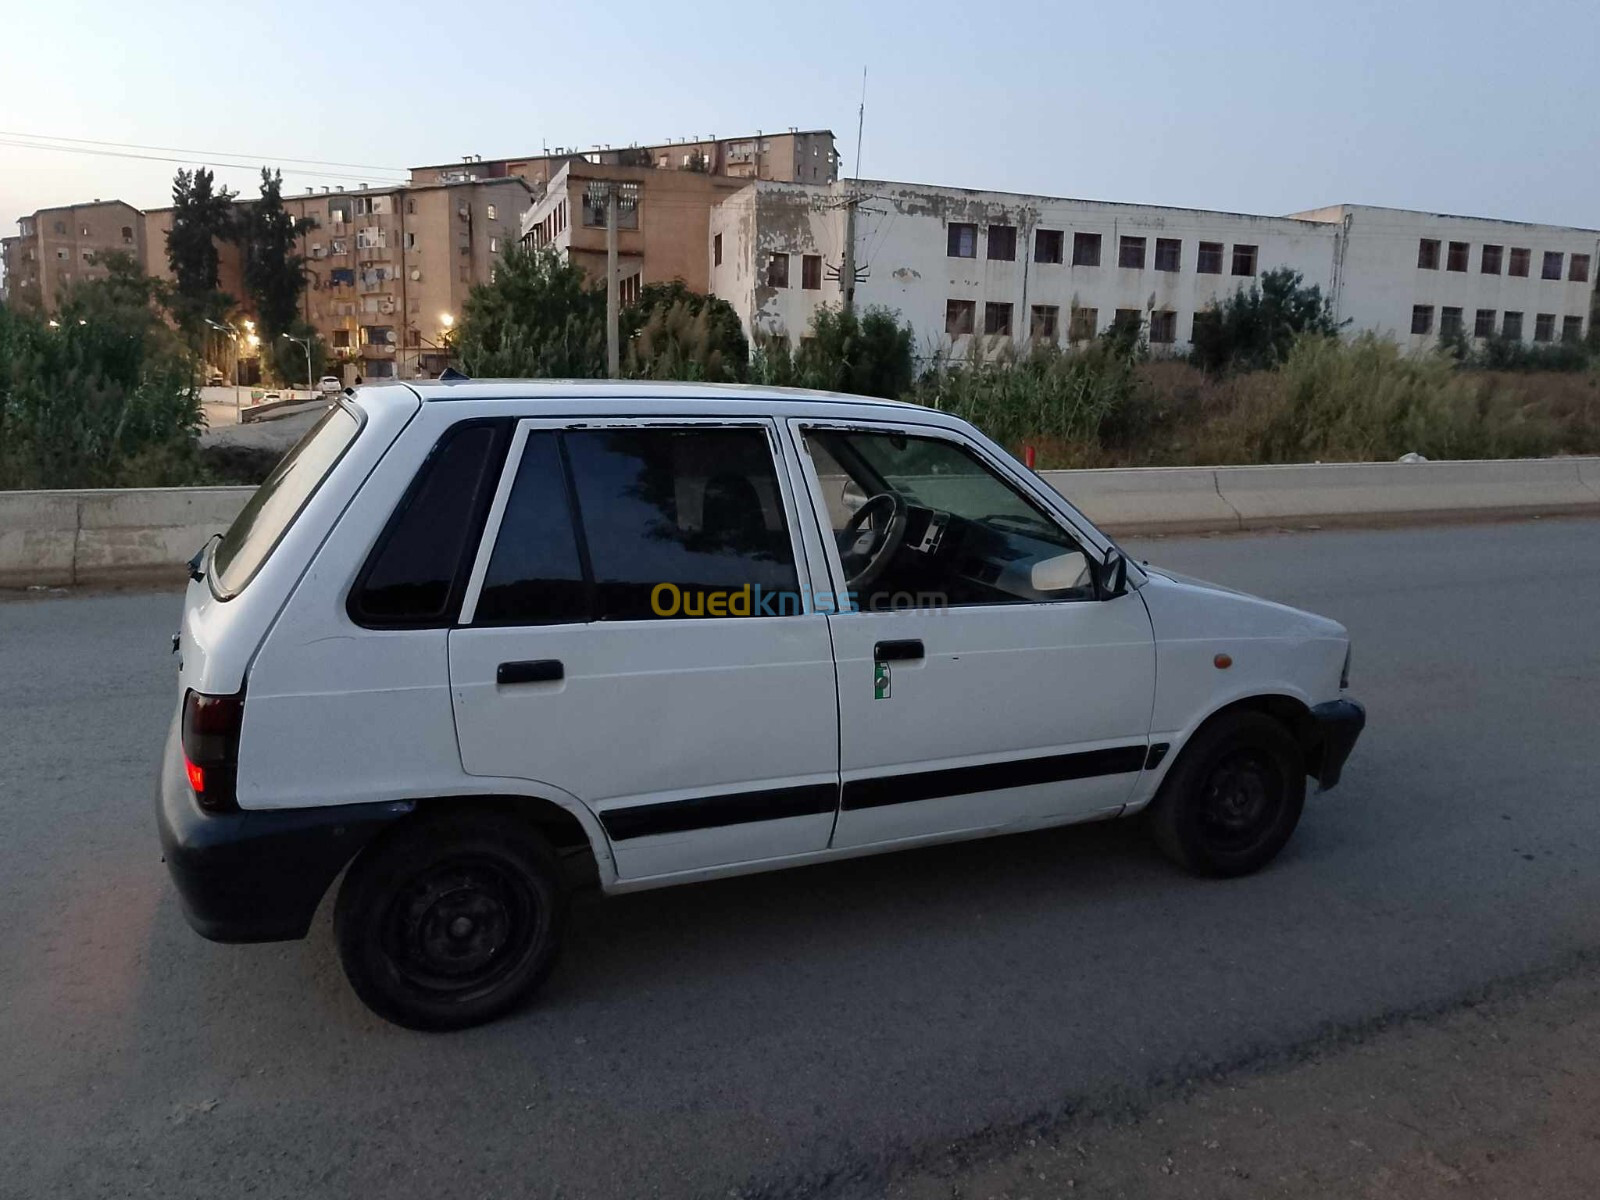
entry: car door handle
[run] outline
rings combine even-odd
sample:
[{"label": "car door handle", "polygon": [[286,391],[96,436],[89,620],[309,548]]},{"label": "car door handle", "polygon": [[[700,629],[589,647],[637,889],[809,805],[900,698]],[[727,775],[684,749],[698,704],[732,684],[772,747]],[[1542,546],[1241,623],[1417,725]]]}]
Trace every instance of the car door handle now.
[{"label": "car door handle", "polygon": [[497,685],[549,682],[558,682],[564,680],[564,666],[560,660],[526,660],[522,661],[503,662],[497,666],[496,680]]},{"label": "car door handle", "polygon": [[922,659],[925,655],[924,644],[920,639],[902,639],[876,642],[874,649],[874,660],[879,663],[895,661],[909,661]]}]

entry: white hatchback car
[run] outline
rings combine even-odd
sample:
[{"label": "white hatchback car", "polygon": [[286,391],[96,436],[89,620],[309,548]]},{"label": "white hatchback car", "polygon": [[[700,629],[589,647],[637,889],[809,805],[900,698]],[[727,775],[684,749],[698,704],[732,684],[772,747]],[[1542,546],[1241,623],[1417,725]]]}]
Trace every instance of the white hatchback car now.
[{"label": "white hatchback car", "polygon": [[1147,810],[1157,843],[1185,867],[1216,876],[1254,871],[1278,854],[1300,818],[1308,774],[1332,787],[1365,719],[1347,695],[1348,635],[1335,621],[1136,565],[1053,489],[960,419],[907,404],[801,392],[683,385],[464,381],[370,386],[339,399],[273,473],[226,533],[195,557],[181,625],[179,698],[157,791],[161,842],[191,925],[216,941],[302,938],[328,886],[345,870],[334,913],[338,949],[354,990],[380,1015],[413,1028],[456,1028],[495,1017],[528,996],[554,961],[570,889],[588,882],[613,893]]}]

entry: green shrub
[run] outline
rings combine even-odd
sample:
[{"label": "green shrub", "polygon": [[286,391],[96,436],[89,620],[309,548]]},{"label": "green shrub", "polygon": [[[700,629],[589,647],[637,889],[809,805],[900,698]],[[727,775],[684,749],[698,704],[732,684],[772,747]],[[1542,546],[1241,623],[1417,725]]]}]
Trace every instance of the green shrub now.
[{"label": "green shrub", "polygon": [[774,386],[796,386],[860,395],[899,399],[913,386],[914,372],[912,331],[890,310],[874,306],[860,316],[830,306],[817,309],[798,350],[791,351],[786,337],[760,338],[751,362],[751,380]]},{"label": "green shrub", "polygon": [[1305,286],[1301,273],[1283,268],[1262,273],[1261,280],[1196,314],[1192,339],[1191,361],[1209,372],[1273,369],[1285,360],[1301,334],[1335,335],[1339,327],[1333,318],[1331,302],[1323,296],[1318,286]]}]

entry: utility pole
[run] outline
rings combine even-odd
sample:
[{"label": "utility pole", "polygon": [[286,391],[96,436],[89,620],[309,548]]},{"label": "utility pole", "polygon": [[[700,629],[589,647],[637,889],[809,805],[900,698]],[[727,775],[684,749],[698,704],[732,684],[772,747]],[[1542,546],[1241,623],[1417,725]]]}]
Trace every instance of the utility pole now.
[{"label": "utility pole", "polygon": [[840,275],[842,311],[847,314],[853,312],[856,281],[855,241],[856,237],[856,211],[859,198],[858,189],[861,161],[867,69],[864,65],[861,101],[858,110],[858,130],[855,178],[850,181],[850,189],[845,198],[845,227]]},{"label": "utility pole", "polygon": [[606,214],[606,242],[607,262],[606,307],[607,360],[609,378],[616,379],[620,376],[619,319],[618,208],[618,188],[613,181],[606,184],[607,207]]}]

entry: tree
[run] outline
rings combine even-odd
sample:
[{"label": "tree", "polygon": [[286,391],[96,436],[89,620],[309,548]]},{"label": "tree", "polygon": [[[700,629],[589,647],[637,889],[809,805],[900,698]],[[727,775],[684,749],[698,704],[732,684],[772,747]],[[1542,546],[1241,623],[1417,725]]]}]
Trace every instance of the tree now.
[{"label": "tree", "polygon": [[290,332],[299,314],[300,301],[306,286],[303,257],[295,252],[296,238],[314,223],[309,220],[292,218],[283,206],[281,194],[281,173],[262,168],[260,199],[251,206],[243,221],[245,285],[257,315],[263,340],[276,341],[282,333]]},{"label": "tree", "polygon": [[236,239],[238,234],[234,211],[235,194],[226,189],[214,190],[214,177],[208,169],[200,167],[191,172],[181,169],[176,173],[172,191],[174,209],[172,227],[166,232],[167,258],[174,277],[173,310],[180,327],[194,335],[202,326],[203,319],[221,320],[234,301],[219,289],[218,242]]},{"label": "tree", "polygon": [[1262,274],[1261,281],[1196,315],[1191,361],[1209,372],[1272,369],[1284,361],[1301,333],[1335,336],[1341,325],[1333,319],[1331,303],[1316,285],[1304,286],[1302,274],[1285,267]]},{"label": "tree", "polygon": [[575,378],[602,378],[606,376],[604,292],[589,286],[581,269],[548,248],[530,251],[515,246],[497,262],[494,282],[473,287],[457,328],[456,347],[463,367],[470,375]]},{"label": "tree", "polygon": [[735,310],[725,300],[692,292],[680,279],[670,283],[644,285],[636,302],[620,315],[620,335],[628,340],[622,374],[633,378],[720,381],[742,381],[747,377],[749,348]]},{"label": "tree", "polygon": [[752,374],[758,381],[780,386],[793,385],[862,395],[898,398],[910,391],[914,380],[913,336],[911,326],[901,324],[896,313],[874,306],[858,317],[855,312],[826,306],[813,313],[808,335],[791,355],[785,338],[763,342],[752,362]]},{"label": "tree", "polygon": [[107,278],[75,283],[65,293],[54,321],[0,306],[0,487],[42,487],[179,485],[199,480],[196,435],[203,422],[192,355],[163,319],[156,305],[163,295],[162,285],[142,273],[130,255],[116,253],[106,256]]}]

